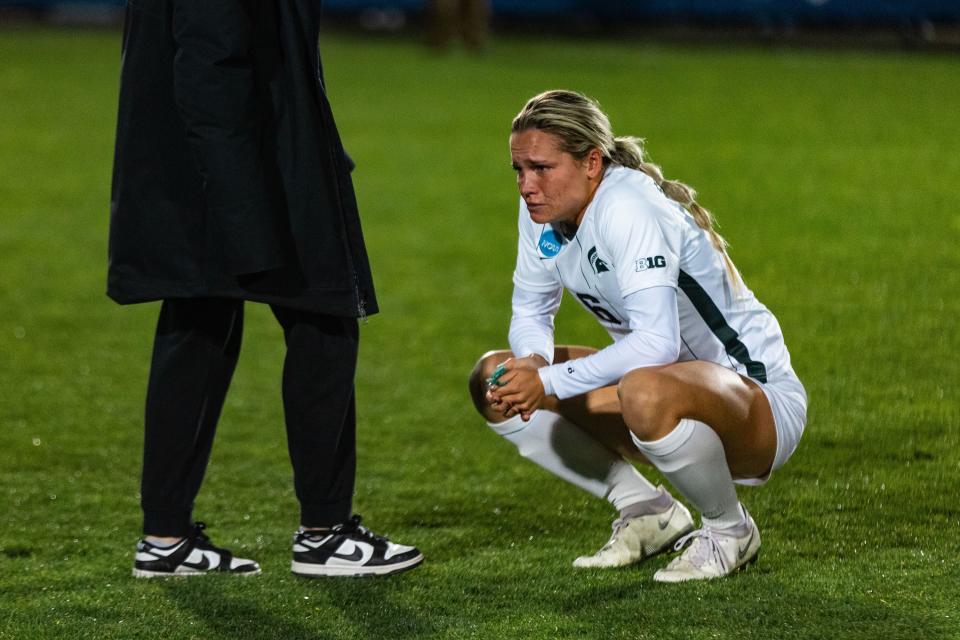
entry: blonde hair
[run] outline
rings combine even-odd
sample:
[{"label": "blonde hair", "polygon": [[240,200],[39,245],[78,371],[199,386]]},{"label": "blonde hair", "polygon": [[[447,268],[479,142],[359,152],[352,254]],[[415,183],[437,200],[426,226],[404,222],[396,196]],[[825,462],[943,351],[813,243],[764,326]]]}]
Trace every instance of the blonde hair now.
[{"label": "blonde hair", "polygon": [[735,284],[740,283],[740,277],[727,252],[728,243],[716,230],[716,221],[712,213],[696,201],[696,190],[683,182],[665,179],[661,167],[645,159],[644,139],[628,136],[614,136],[609,120],[596,101],[580,93],[566,90],[550,90],[531,98],[512,122],[511,134],[535,128],[558,137],[562,150],[581,161],[594,147],[600,151],[606,164],[613,163],[640,171],[651,177],[667,197],[682,205],[691,215],[698,226],[706,231],[713,246],[723,257],[728,273]]}]

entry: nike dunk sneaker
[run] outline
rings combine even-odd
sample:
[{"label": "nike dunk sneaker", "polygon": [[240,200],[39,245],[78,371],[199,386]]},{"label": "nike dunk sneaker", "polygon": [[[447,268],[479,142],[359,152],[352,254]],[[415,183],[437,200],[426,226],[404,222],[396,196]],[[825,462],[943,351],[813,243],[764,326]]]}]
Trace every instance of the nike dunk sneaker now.
[{"label": "nike dunk sneaker", "polygon": [[261,570],[259,564],[252,560],[234,557],[231,551],[214,546],[209,538],[203,531],[207,525],[197,521],[192,532],[176,544],[166,547],[155,545],[142,539],[137,543],[134,568],[131,575],[138,578],[149,578],[179,576],[194,576],[217,572],[248,576],[259,574]]},{"label": "nike dunk sneaker", "polygon": [[674,559],[663,569],[655,572],[654,581],[672,583],[693,580],[702,580],[722,577],[743,569],[756,560],[761,542],[759,532],[754,521],[742,506],[745,521],[733,527],[721,529],[702,528],[683,537],[675,544],[675,549],[679,550],[689,543],[683,553]]},{"label": "nike dunk sneaker", "polygon": [[663,512],[628,518],[619,518],[613,522],[611,538],[595,555],[578,557],[572,564],[577,568],[604,568],[630,565],[667,550],[682,536],[693,530],[693,520],[690,513],[685,506],[675,500],[672,505]]},{"label": "nike dunk sneaker", "polygon": [[297,532],[293,539],[293,559],[290,570],[295,574],[307,577],[331,577],[335,576],[352,577],[387,575],[414,568],[423,561],[423,556],[417,548],[394,543],[385,537],[377,535],[361,525],[361,516],[355,515],[346,523],[334,526],[327,532],[322,533],[306,531]]}]

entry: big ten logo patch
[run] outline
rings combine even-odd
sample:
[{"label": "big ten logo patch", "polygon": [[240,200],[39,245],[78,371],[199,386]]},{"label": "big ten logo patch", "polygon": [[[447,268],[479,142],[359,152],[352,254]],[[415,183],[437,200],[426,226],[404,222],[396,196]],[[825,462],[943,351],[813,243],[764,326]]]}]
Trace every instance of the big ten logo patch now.
[{"label": "big ten logo patch", "polygon": [[666,267],[666,261],[664,257],[660,255],[648,257],[639,258],[634,261],[635,271],[638,272],[642,272],[650,269]]}]

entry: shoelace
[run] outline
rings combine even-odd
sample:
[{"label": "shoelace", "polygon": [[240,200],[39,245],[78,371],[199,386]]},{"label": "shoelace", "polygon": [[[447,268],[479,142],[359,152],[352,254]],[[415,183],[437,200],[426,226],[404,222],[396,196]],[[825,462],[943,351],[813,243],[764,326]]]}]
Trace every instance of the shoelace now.
[{"label": "shoelace", "polygon": [[721,549],[717,533],[708,526],[685,535],[678,540],[674,546],[674,550],[680,551],[690,540],[692,556],[689,561],[697,567],[704,565],[709,560],[711,555],[715,558],[725,574],[729,571],[727,561]]},{"label": "shoelace", "polygon": [[372,531],[361,525],[362,517],[355,513],[348,522],[338,526],[333,527],[332,531],[338,533],[345,534],[354,533],[373,542],[387,542],[387,538],[373,533]]},{"label": "shoelace", "polygon": [[193,526],[193,531],[191,535],[187,536],[188,538],[198,540],[201,542],[210,542],[210,538],[203,532],[206,528],[206,524],[201,521],[196,521]]},{"label": "shoelace", "polygon": [[193,523],[193,529],[189,534],[180,539],[170,547],[179,545],[183,542],[188,541],[196,541],[200,543],[208,543],[212,545],[209,537],[203,532],[206,527],[206,523],[197,521]]},{"label": "shoelace", "polygon": [[615,541],[621,529],[627,525],[628,523],[626,518],[618,518],[613,521],[611,526],[612,530],[612,534],[608,541],[601,550],[603,550],[611,547],[611,546]]}]

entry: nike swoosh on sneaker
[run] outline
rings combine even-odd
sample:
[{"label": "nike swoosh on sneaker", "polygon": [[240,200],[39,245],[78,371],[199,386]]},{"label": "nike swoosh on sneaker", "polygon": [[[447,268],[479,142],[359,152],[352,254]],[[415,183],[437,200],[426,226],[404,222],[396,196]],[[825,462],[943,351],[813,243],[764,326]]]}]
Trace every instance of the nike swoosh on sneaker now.
[{"label": "nike swoosh on sneaker", "polygon": [[362,551],[359,547],[354,547],[353,553],[349,554],[332,553],[331,555],[337,558],[352,562],[356,562],[362,559],[364,555]]},{"label": "nike swoosh on sneaker", "polygon": [[210,561],[204,553],[201,557],[201,561],[197,563],[193,563],[185,561],[181,563],[182,566],[199,571],[207,571],[210,567]]},{"label": "nike swoosh on sneaker", "polygon": [[738,562],[744,559],[745,556],[750,547],[756,533],[755,529],[751,531],[751,535],[747,542],[743,548],[738,547],[738,556],[737,558]]}]

